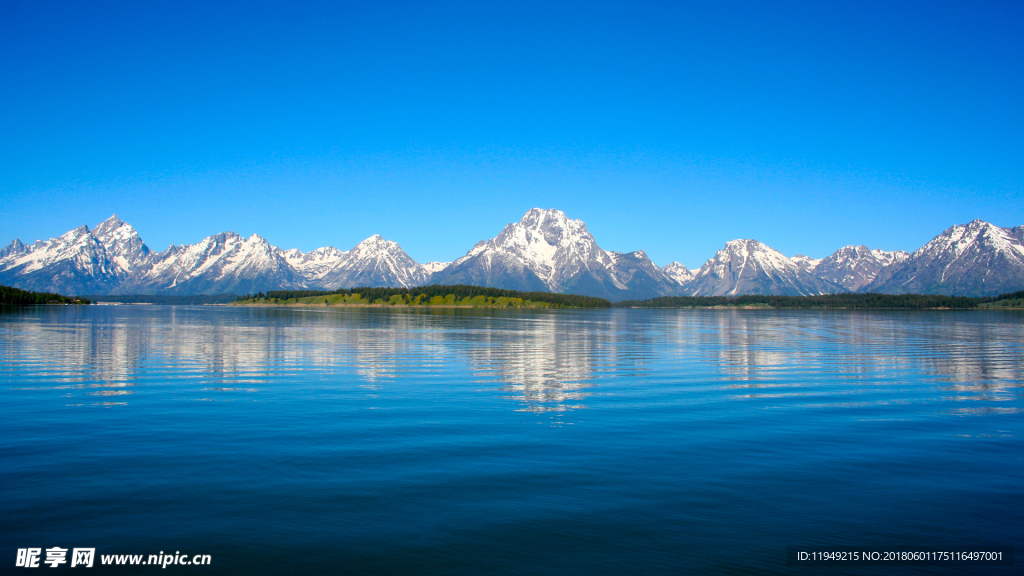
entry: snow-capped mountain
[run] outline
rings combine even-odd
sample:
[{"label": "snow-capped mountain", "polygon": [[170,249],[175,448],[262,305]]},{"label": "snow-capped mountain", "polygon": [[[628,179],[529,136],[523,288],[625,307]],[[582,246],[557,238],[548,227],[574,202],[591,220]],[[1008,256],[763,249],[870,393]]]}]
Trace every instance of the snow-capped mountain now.
[{"label": "snow-capped mountain", "polygon": [[800,254],[790,258],[800,269],[806,272],[813,273],[814,268],[823,260],[821,259],[816,259]]},{"label": "snow-capped mountain", "polygon": [[16,239],[0,252],[0,283],[33,290],[74,294],[190,294],[245,293],[283,289],[330,289],[360,286],[412,286],[424,283],[432,270],[443,270],[446,263],[433,263],[430,269],[413,261],[398,244],[374,235],[347,252],[327,246],[305,253],[295,249],[283,251],[256,234],[245,238],[231,231],[208,237],[195,244],[170,247],[162,253],[154,253],[145,244],[134,228],[114,215],[93,229],[82,226],[53,239],[27,245]]},{"label": "snow-capped mountain", "polygon": [[805,271],[792,260],[758,241],[741,239],[729,242],[701,267],[693,279],[685,288],[686,295],[696,296],[731,296],[747,294],[764,294],[801,296],[843,292],[842,287],[820,279]]},{"label": "snow-capped mountain", "polygon": [[[609,290],[608,298],[612,300],[629,299],[642,299],[670,295],[678,295],[682,293],[681,286],[656,266],[642,249],[628,253],[621,253],[610,251],[605,251],[611,262],[608,268],[615,286],[624,286],[623,292],[616,292]],[[590,295],[589,292],[577,291],[573,293]]]},{"label": "snow-capped mountain", "polygon": [[235,232],[224,232],[204,239],[196,244],[169,247],[165,252],[153,255],[150,265],[129,281],[113,290],[119,294],[170,294],[174,295],[193,294],[247,293],[270,290],[302,288],[306,286],[303,278],[288,262],[283,251],[269,244],[267,240],[255,234],[246,239]]},{"label": "snow-capped mountain", "polygon": [[425,267],[417,263],[394,241],[384,239],[378,235],[374,235],[360,243],[348,252],[334,251],[341,256],[322,275],[315,279],[307,276],[309,284],[321,289],[348,288],[362,286],[409,287],[423,284],[430,273]]},{"label": "snow-capped mountain", "polygon": [[877,249],[870,249],[865,246],[851,246],[843,247],[825,259],[819,260],[809,272],[820,278],[839,285],[852,292],[857,292],[871,283],[883,268],[905,261],[909,257],[908,253],[901,251],[885,251]]},{"label": "snow-capped mountain", "polygon": [[14,239],[10,245],[0,250],[0,261],[12,256],[20,255],[28,249],[20,239]]},{"label": "snow-capped mountain", "polygon": [[695,273],[687,268],[679,262],[671,262],[662,268],[661,270],[666,276],[675,281],[682,286],[686,285],[693,280]]},{"label": "snow-capped mountain", "polygon": [[255,233],[247,239],[233,232],[217,234],[192,245],[172,246],[162,253],[151,252],[134,228],[115,215],[93,228],[82,226],[50,240],[40,240],[28,245],[16,239],[0,251],[0,283],[25,289],[74,295],[101,294],[185,294],[246,293],[283,289],[331,289],[364,286],[405,286],[461,283],[531,291],[549,291],[590,295],[616,300],[648,298],[665,295],[818,294],[851,291],[893,293],[924,293],[980,296],[1024,289],[1024,226],[1001,228],[979,220],[950,228],[910,255],[850,245],[821,260],[799,255],[791,259],[755,240],[732,240],[695,273],[676,261],[660,269],[641,251],[622,253],[602,250],[581,220],[572,220],[558,210],[531,209],[519,222],[508,224],[496,238],[478,243],[464,256],[452,262],[416,263],[398,244],[374,235],[347,251],[328,246],[307,252],[279,249]]},{"label": "snow-capped mountain", "polygon": [[134,229],[114,215],[92,230],[83,225],[60,236],[46,241],[39,240],[27,246],[17,239],[0,253],[0,283],[31,290],[69,294],[108,293],[122,284],[147,263],[150,256],[149,250]]},{"label": "snow-capped mountain", "polygon": [[431,284],[468,284],[499,287],[527,291],[546,291],[593,295],[615,300],[650,297],[678,293],[679,285],[659,270],[642,251],[623,254],[602,250],[581,220],[570,219],[561,211],[535,208],[528,211],[519,222],[509,224],[493,239],[479,242],[469,252],[429,278]]},{"label": "snow-capped mountain", "polygon": [[348,252],[342,251],[332,246],[315,249],[305,253],[297,249],[291,249],[283,252],[284,257],[290,266],[299,272],[308,284],[317,285],[321,283],[324,277],[342,261],[346,258]]},{"label": "snow-capped mountain", "polygon": [[92,232],[97,239],[104,247],[107,254],[115,263],[119,269],[130,275],[149,263],[151,252],[135,229],[129,224],[122,221],[114,214],[95,228]]},{"label": "snow-capped mountain", "polygon": [[281,250],[256,234],[246,239],[233,232],[226,232],[206,238],[197,244],[170,248],[165,252],[154,256],[151,266],[135,280],[117,289],[118,293],[198,294],[237,293],[241,294],[284,289],[312,289],[329,290],[362,286],[413,286],[423,283],[429,273],[408,256],[397,243],[375,235],[365,240],[349,251],[342,251],[329,246],[303,253],[297,249]]},{"label": "snow-capped mountain", "polygon": [[1024,225],[1005,229],[977,219],[967,224],[952,226],[913,253],[904,261],[883,269],[865,291],[888,293],[917,293],[984,296],[1006,293],[1024,288]]},{"label": "snow-capped mountain", "polygon": [[423,264],[424,269],[430,274],[434,274],[443,270],[453,263],[450,262],[431,261]]}]

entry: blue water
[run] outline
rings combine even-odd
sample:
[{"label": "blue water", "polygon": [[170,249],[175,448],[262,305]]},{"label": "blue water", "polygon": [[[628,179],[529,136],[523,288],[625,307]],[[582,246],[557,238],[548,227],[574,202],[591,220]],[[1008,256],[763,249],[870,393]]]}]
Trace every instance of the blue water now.
[{"label": "blue water", "polygon": [[[0,570],[13,573],[17,547],[97,547],[95,573],[153,573],[157,566],[100,567],[100,554],[210,554],[210,566],[169,566],[166,573],[225,574],[846,574],[937,573],[1021,574],[1024,552],[1024,313],[675,310],[514,311],[95,306],[39,308],[0,314]],[[787,546],[978,547],[1016,546],[1014,567],[790,566],[786,561]]]}]

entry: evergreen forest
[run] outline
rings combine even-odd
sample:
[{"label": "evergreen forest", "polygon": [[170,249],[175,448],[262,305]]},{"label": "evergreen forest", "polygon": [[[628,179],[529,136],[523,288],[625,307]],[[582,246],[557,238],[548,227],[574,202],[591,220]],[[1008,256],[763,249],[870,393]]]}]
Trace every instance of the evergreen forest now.
[{"label": "evergreen forest", "polygon": [[587,296],[541,292],[524,292],[495,288],[464,285],[430,285],[413,288],[377,288],[365,287],[330,291],[296,290],[271,291],[240,296],[235,304],[247,304],[354,305],[503,307],[508,308],[608,308],[612,303],[605,299]]},{"label": "evergreen forest", "polygon": [[748,295],[731,297],[718,296],[672,297],[662,297],[645,300],[633,300],[617,302],[612,306],[622,308],[697,308],[722,307],[792,309],[890,309],[899,310],[922,309],[952,309],[1007,308],[1019,307],[1024,299],[1024,290],[992,297],[972,297],[910,294],[895,295],[891,294],[836,294],[809,296]]},{"label": "evergreen forest", "polygon": [[57,294],[49,293],[32,292],[11,287],[0,285],[0,306],[25,306],[51,304],[90,304],[89,300],[83,297],[68,297]]}]

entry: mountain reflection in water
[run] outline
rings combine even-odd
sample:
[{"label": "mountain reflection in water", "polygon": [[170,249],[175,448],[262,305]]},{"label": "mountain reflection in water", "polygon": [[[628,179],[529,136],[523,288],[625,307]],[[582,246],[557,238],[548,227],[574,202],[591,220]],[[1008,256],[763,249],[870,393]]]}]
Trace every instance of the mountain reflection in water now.
[{"label": "mountain reflection in water", "polygon": [[[213,574],[351,573],[356,574],[789,574],[787,546],[1014,546],[1024,550],[1024,508],[1019,505],[1024,476],[1024,315],[1002,312],[689,310],[451,310],[92,306],[35,308],[0,314],[0,501],[4,502],[0,541],[16,546],[97,546],[97,555],[179,550],[214,554]],[[973,573],[1018,574],[1018,566],[980,567]],[[814,567],[812,573],[860,573],[858,567]],[[973,566],[928,567],[930,572],[960,575]]]},{"label": "mountain reflection in water", "polygon": [[1019,323],[984,323],[984,313],[757,311],[733,310],[683,311],[515,311],[346,309],[342,310],[160,307],[108,307],[70,310],[59,316],[40,311],[11,338],[2,339],[4,354],[22,363],[46,363],[46,380],[88,396],[130,396],[136,388],[172,369],[175,379],[203,392],[258,392],[269,380],[312,369],[334,376],[351,372],[366,390],[375,390],[406,374],[428,374],[457,361],[465,364],[480,384],[495,383],[525,411],[558,412],[586,408],[585,399],[598,391],[602,380],[620,377],[643,378],[653,361],[676,363],[683,377],[695,360],[717,365],[722,386],[751,394],[806,395],[809,387],[838,376],[865,385],[887,383],[904,371],[926,373],[947,384],[943,388],[952,398],[975,401],[1000,401],[1019,391],[1024,374]]}]

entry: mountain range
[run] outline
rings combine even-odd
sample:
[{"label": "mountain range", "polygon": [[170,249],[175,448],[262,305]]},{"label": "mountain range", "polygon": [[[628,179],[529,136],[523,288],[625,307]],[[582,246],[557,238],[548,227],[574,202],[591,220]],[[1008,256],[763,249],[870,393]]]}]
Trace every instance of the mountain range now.
[{"label": "mountain range", "polygon": [[115,215],[91,229],[84,225],[53,239],[26,244],[16,239],[0,251],[0,283],[24,289],[73,295],[148,294],[180,295],[255,292],[284,289],[331,289],[365,286],[409,287],[430,284],[468,284],[528,291],[546,291],[597,296],[613,300],[640,299],[669,295],[712,296],[754,294],[807,295],[849,292],[912,293],[981,296],[1000,294],[1024,288],[1024,226],[1002,228],[980,220],[951,227],[911,254],[849,245],[820,260],[801,255],[790,258],[754,239],[731,240],[698,270],[690,270],[676,261],[659,268],[642,250],[625,253],[602,250],[581,220],[572,220],[559,210],[535,208],[488,240],[481,241],[455,262],[416,263],[396,242],[374,235],[346,251],[329,246],[304,253],[296,249],[282,250],[256,234],[246,238],[232,232],[218,233],[192,245],[171,246],[163,252],[151,251],[134,228]]}]

